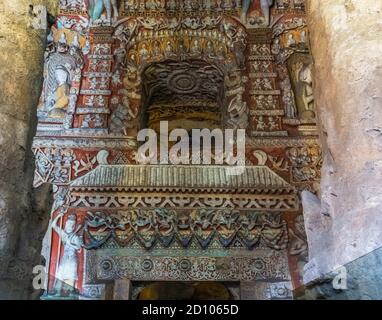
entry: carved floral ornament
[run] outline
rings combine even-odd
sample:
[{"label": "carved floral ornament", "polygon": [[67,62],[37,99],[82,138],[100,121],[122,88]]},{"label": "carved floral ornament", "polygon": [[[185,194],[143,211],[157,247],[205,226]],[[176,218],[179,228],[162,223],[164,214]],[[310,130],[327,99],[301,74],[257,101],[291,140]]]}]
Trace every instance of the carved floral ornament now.
[{"label": "carved floral ornament", "polygon": [[104,254],[99,254],[95,262],[96,268],[95,272],[98,279],[104,280],[121,279],[129,279],[142,281],[246,281],[267,280],[271,279],[288,281],[290,278],[286,256],[281,253],[273,251],[271,254],[266,254],[250,257],[232,257],[228,258],[220,257],[189,257],[185,258],[178,256],[160,258],[156,257],[146,258],[142,256],[119,256]]}]

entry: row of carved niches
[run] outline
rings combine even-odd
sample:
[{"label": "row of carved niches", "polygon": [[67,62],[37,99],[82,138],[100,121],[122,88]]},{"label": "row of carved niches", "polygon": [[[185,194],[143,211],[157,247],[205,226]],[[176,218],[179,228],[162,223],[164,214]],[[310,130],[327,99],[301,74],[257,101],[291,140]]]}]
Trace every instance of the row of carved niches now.
[{"label": "row of carved niches", "polygon": [[[100,20],[100,22],[107,22],[108,18],[112,19],[118,16],[135,15],[140,15],[149,13],[157,15],[161,13],[172,14],[170,13],[197,14],[205,12],[215,12],[233,15],[246,15],[253,25],[256,22],[263,22],[262,17],[270,6],[273,14],[288,11],[305,11],[305,0],[260,0],[258,5],[254,0],[123,0],[95,1],[95,6],[97,10],[92,9],[90,4],[86,1],[82,0],[60,0],[60,12],[63,14],[82,14],[91,11],[93,17],[95,21]],[[106,6],[101,7],[102,2],[106,3]]]}]

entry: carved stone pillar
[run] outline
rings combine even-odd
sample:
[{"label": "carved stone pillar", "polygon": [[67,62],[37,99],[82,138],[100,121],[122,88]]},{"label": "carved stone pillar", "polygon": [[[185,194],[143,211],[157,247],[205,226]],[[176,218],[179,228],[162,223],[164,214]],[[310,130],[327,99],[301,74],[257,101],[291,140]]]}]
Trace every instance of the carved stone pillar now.
[{"label": "carved stone pillar", "polygon": [[[309,246],[316,248],[311,252],[310,261],[306,268],[305,282],[311,281],[376,249],[382,245],[382,78],[382,32],[381,17],[382,3],[377,1],[333,0],[322,1],[310,0],[307,7],[311,46],[315,69],[314,89],[323,145],[324,159],[321,187],[321,207],[316,211],[317,203],[308,196],[304,197],[305,217],[308,232]],[[316,251],[318,245],[322,248]]]}]

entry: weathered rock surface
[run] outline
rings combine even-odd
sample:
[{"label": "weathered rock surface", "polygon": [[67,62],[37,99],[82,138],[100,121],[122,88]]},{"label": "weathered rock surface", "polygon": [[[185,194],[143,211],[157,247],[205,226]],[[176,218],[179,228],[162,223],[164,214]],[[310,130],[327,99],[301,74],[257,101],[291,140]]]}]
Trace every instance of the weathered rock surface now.
[{"label": "weathered rock surface", "polygon": [[366,255],[347,264],[341,269],[330,273],[321,278],[317,281],[309,285],[305,290],[304,295],[300,298],[308,300],[315,300],[319,299],[332,300],[382,300],[382,271],[380,267],[382,263],[382,247]]},{"label": "weathered rock surface", "polygon": [[[44,211],[49,204],[43,199],[37,203],[34,190],[32,192],[33,164],[33,156],[30,150],[31,142],[36,124],[35,111],[41,87],[42,79],[43,58],[45,47],[46,29],[33,27],[34,15],[31,5],[36,9],[37,5],[48,6],[48,10],[54,13],[59,1],[49,0],[30,1],[22,0],[2,0],[0,4],[0,153],[0,299],[13,298],[30,298],[31,274],[33,265],[40,262],[41,231],[45,229],[48,213]],[[47,190],[40,191],[42,197]]]},{"label": "weathered rock surface", "polygon": [[[327,226],[317,226],[317,233],[322,236],[311,238],[310,248],[322,245],[321,253],[315,253],[307,267],[306,282],[348,263],[382,246],[382,67],[382,2],[370,0],[361,1],[351,0],[329,0],[323,1],[309,0],[308,5],[308,19],[311,35],[311,45],[315,66],[315,95],[321,126],[324,156],[321,189],[321,215],[327,216]],[[305,202],[305,219],[309,221],[311,213]]]}]

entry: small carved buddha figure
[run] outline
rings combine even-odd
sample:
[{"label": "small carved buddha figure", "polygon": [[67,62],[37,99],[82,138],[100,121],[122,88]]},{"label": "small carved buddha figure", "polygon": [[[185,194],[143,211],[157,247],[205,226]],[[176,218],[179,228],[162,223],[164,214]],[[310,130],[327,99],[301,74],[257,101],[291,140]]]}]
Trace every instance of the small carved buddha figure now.
[{"label": "small carved buddha figure", "polygon": [[260,63],[259,61],[255,61],[253,62],[252,62],[250,66],[251,70],[251,72],[256,73],[260,72]]},{"label": "small carved buddha figure", "polygon": [[155,1],[153,0],[149,0],[147,1],[146,2],[146,8],[150,10],[155,10],[157,9],[157,5]]},{"label": "small carved buddha figure", "polygon": [[266,56],[271,54],[271,50],[270,50],[269,46],[264,44],[265,45],[260,46],[259,49],[260,55]]},{"label": "small carved buddha figure", "polygon": [[65,116],[67,107],[69,103],[69,97],[70,87],[69,80],[70,76],[68,70],[63,66],[57,66],[55,73],[55,78],[57,86],[50,99],[48,116],[54,118],[62,118]]},{"label": "small carved buddha figure", "polygon": [[255,98],[256,103],[256,107],[259,109],[263,110],[266,109],[267,105],[265,100],[265,96],[264,95],[260,95]]},{"label": "small carved buddha figure", "polygon": [[272,95],[268,95],[266,100],[266,104],[268,109],[274,109],[276,108],[276,104]]},{"label": "small carved buddha figure", "polygon": [[211,57],[215,57],[215,51],[212,41],[208,41],[205,49],[205,53],[208,57],[213,58]]},{"label": "small carved buddha figure", "polygon": [[287,0],[278,0],[276,1],[277,9],[287,9],[289,6],[289,1]]},{"label": "small carved buddha figure", "polygon": [[135,0],[127,0],[126,3],[126,7],[127,9],[132,11],[135,10],[136,7]]},{"label": "small carved buddha figure", "polygon": [[253,82],[253,88],[256,90],[262,90],[262,80],[260,78],[256,78]]},{"label": "small carved buddha figure", "polygon": [[292,47],[296,46],[296,40],[294,38],[293,34],[289,34],[287,40],[287,47]]},{"label": "small carved buddha figure", "polygon": [[201,50],[199,42],[196,38],[193,42],[190,52],[191,52],[191,55],[199,55],[201,54]]},{"label": "small carved buddha figure", "polygon": [[220,44],[217,49],[217,52],[216,53],[219,59],[225,59],[226,55],[226,52],[223,44]]},{"label": "small carved buddha figure", "polygon": [[149,56],[149,52],[147,48],[146,44],[142,44],[142,46],[140,50],[139,49],[139,53],[140,55],[142,60],[146,60]]},{"label": "small carved buddha figure", "polygon": [[166,57],[170,57],[175,55],[174,52],[174,50],[172,46],[170,41],[168,41],[165,48],[165,55]]},{"label": "small carved buddha figure", "polygon": [[186,46],[185,46],[183,41],[180,41],[179,44],[179,54],[182,60],[186,60],[187,50]]},{"label": "small carved buddha figure", "polygon": [[153,55],[156,59],[156,57],[160,57],[162,55],[160,45],[158,41],[155,41],[153,45]]},{"label": "small carved buddha figure", "polygon": [[256,130],[259,131],[264,131],[266,128],[266,126],[263,116],[259,116],[258,120],[257,118],[257,123]]},{"label": "small carved buddha figure", "polygon": [[276,39],[272,45],[271,49],[272,53],[272,54],[277,55],[280,53],[281,47],[279,39]]}]

